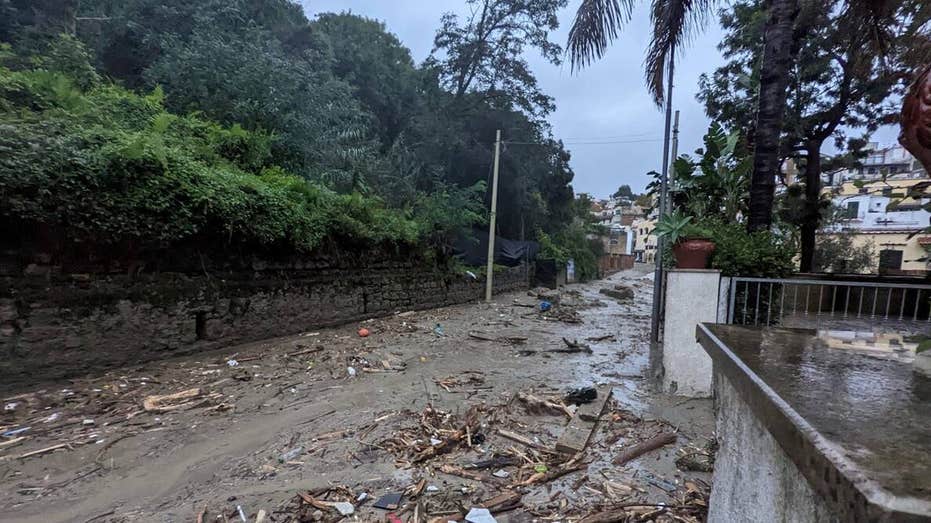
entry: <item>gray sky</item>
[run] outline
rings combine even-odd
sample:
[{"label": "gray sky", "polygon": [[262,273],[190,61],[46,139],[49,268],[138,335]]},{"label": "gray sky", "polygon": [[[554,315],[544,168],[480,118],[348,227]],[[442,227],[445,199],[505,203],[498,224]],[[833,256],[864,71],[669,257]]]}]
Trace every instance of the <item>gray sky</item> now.
[{"label": "gray sky", "polygon": [[[663,124],[663,112],[655,106],[647,92],[643,78],[643,57],[649,42],[650,29],[647,2],[643,1],[628,25],[603,59],[578,73],[572,75],[567,64],[557,67],[546,62],[533,52],[527,57],[543,91],[555,98],[557,110],[549,117],[555,136],[565,141],[572,154],[571,165],[575,173],[573,184],[576,192],[586,192],[598,197],[607,197],[622,184],[629,184],[639,193],[650,180],[645,173],[661,167]],[[409,48],[418,63],[429,55],[435,31],[444,12],[454,12],[464,16],[468,14],[465,0],[300,0],[309,18],[321,12],[351,11],[356,14],[380,20]],[[691,152],[701,145],[701,138],[709,123],[702,106],[695,98],[699,74],[713,70],[724,63],[716,47],[723,35],[715,17],[702,32],[680,53],[675,76],[674,108],[680,110],[680,152]],[[570,0],[569,6],[560,14],[561,27],[550,39],[564,46],[570,24],[580,0]],[[601,145],[571,144],[572,141],[636,141],[635,143]],[[895,136],[894,131],[886,130],[875,137],[883,144],[891,143]]]}]

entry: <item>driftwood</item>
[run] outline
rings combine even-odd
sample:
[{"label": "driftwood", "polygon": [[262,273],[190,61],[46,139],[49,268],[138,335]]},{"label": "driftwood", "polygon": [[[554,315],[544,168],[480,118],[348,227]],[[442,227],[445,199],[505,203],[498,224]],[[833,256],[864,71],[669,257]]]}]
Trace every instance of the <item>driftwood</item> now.
[{"label": "driftwood", "polygon": [[625,450],[612,461],[616,465],[622,465],[647,453],[660,448],[664,446],[675,442],[677,438],[676,434],[672,432],[662,433],[650,439],[637,444]]},{"label": "driftwood", "polygon": [[145,411],[154,413],[167,412],[193,405],[194,401],[184,401],[187,400],[192,400],[201,396],[203,391],[199,388],[193,388],[176,393],[165,395],[157,395],[147,396],[143,401],[143,407]]},{"label": "driftwood", "polygon": [[532,413],[537,413],[541,412],[567,416],[568,418],[572,418],[573,412],[563,404],[550,401],[531,394],[518,393],[518,399],[526,406],[528,411]]}]

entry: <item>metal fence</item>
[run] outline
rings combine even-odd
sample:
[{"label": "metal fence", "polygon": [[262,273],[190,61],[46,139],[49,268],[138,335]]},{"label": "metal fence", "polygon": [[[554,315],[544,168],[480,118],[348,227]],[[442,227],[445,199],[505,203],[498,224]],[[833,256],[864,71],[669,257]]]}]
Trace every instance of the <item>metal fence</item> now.
[{"label": "metal fence", "polygon": [[728,298],[727,321],[735,324],[804,327],[813,327],[831,323],[894,322],[915,327],[918,322],[924,330],[931,321],[931,285],[902,283],[888,283],[802,279],[777,279],[737,277],[731,278]]}]

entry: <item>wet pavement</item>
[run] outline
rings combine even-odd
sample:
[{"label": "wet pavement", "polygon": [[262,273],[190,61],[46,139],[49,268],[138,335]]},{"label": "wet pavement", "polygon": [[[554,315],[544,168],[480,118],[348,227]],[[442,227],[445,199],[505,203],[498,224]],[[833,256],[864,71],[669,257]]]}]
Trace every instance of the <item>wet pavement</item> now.
[{"label": "wet pavement", "polygon": [[[236,347],[215,353],[164,361],[36,387],[4,398],[3,433],[25,429],[0,439],[0,521],[192,521],[206,506],[208,517],[238,518],[238,506],[250,522],[264,509],[271,521],[293,521],[300,493],[353,502],[356,511],[349,519],[384,522],[387,512],[371,507],[373,497],[409,489],[401,515],[403,521],[439,516],[507,491],[520,492],[521,506],[498,516],[498,521],[573,520],[623,504],[633,520],[672,520],[667,508],[699,499],[709,473],[678,471],[675,458],[703,447],[714,430],[710,401],[654,395],[643,378],[647,373],[651,281],[635,269],[592,284],[566,286],[554,311],[539,313],[539,299],[524,292],[498,296],[492,304],[478,303],[426,311],[400,312],[391,317]],[[523,393],[557,401],[572,387],[607,385],[613,394],[582,456],[579,469],[557,479],[533,483],[532,476],[548,466],[555,471],[574,463],[547,453],[565,428],[567,417],[549,412],[532,412],[514,399]],[[464,445],[417,463],[397,442],[420,447],[431,433],[445,439],[472,411],[479,414],[476,426],[486,441]],[[506,452],[526,461],[503,469],[511,477],[467,479],[448,470]],[[677,441],[621,466],[611,464],[618,453],[653,436],[676,431]],[[634,299],[620,302],[598,292],[620,283],[634,289]],[[505,429],[533,440],[529,449],[497,434]],[[188,391],[194,399],[150,398]],[[564,339],[591,349],[570,353]],[[330,511],[324,511],[323,521],[340,519]],[[361,326],[371,331],[364,339],[356,333]]]}]

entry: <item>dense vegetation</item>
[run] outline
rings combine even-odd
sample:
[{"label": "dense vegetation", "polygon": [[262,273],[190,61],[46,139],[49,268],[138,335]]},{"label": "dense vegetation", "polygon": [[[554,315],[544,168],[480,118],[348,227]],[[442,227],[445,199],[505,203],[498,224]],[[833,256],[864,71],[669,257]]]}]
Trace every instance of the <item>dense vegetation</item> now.
[{"label": "dense vegetation", "polygon": [[415,64],[408,49],[379,22],[350,14],[325,14],[310,22],[291,0],[127,0],[9,1],[0,4],[0,113],[0,212],[9,223],[45,224],[75,242],[165,249],[180,242],[310,251],[329,241],[353,244],[398,244],[443,249],[452,237],[484,223],[495,130],[501,129],[505,140],[526,145],[507,146],[501,160],[498,233],[506,237],[533,239],[539,234],[566,242],[561,249],[580,244],[581,229],[573,226],[573,195],[568,152],[553,138],[544,118],[553,109],[552,100],[540,91],[520,55],[524,46],[535,46],[558,63],[558,47],[547,39],[561,2],[498,1],[485,22],[444,17],[437,33],[434,55],[421,65]]}]

